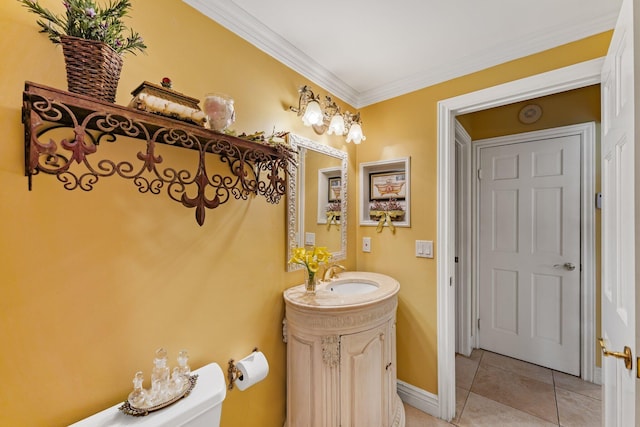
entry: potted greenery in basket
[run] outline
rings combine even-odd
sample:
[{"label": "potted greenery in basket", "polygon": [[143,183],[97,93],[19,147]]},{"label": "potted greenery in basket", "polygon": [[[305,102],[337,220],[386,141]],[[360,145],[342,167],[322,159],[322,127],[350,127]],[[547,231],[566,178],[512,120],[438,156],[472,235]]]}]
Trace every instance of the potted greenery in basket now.
[{"label": "potted greenery in basket", "polygon": [[62,45],[66,64],[68,87],[69,91],[88,95],[105,101],[114,102],[118,82],[122,65],[122,54],[129,53],[144,52],[146,46],[141,36],[124,25],[123,18],[127,16],[132,6],[130,0],[110,0],[106,6],[100,7],[95,0],[67,0],[62,2],[65,9],[64,15],[57,15],[40,5],[37,0],[17,0],[31,12],[39,16],[37,22],[41,32],[46,34],[53,43]]}]

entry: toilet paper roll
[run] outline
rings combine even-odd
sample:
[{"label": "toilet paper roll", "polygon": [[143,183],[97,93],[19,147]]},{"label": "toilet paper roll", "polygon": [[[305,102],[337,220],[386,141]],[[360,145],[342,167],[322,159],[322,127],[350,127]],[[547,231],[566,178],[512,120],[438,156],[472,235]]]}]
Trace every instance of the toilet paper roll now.
[{"label": "toilet paper roll", "polygon": [[236,384],[239,390],[243,390],[263,380],[267,375],[269,371],[269,365],[263,353],[259,351],[257,351],[252,353],[252,354],[237,362],[236,367],[240,371],[240,375],[236,381]]}]

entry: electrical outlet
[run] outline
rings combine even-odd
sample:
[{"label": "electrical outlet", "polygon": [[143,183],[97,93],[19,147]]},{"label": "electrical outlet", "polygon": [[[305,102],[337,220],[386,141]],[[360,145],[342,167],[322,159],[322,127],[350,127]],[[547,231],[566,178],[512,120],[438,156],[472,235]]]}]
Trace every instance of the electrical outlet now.
[{"label": "electrical outlet", "polygon": [[363,237],[362,244],[362,251],[365,252],[371,252],[371,238],[369,237]]}]

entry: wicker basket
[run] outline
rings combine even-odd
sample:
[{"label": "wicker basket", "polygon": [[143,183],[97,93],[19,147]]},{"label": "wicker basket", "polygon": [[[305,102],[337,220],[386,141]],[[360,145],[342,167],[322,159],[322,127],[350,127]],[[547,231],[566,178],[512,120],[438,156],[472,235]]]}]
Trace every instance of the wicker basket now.
[{"label": "wicker basket", "polygon": [[66,65],[68,88],[70,92],[86,95],[97,99],[114,103],[118,83],[123,62],[122,56],[105,43],[97,41],[63,35],[60,37]]}]

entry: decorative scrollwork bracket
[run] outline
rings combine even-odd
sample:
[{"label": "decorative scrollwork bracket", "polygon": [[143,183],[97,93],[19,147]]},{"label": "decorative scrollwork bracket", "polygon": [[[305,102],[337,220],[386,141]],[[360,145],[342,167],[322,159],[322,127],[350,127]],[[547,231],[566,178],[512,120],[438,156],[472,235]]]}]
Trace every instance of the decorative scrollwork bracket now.
[{"label": "decorative scrollwork bracket", "polygon": [[[286,191],[286,176],[289,164],[295,161],[290,149],[284,145],[253,141],[215,132],[199,126],[133,109],[95,100],[91,98],[27,82],[23,96],[22,120],[25,128],[25,174],[32,189],[32,176],[41,172],[54,175],[62,182],[65,189],[91,191],[101,178],[116,176],[132,181],[140,193],[159,194],[164,188],[170,198],[189,208],[195,208],[195,218],[201,226],[204,222],[206,209],[214,209],[232,199],[246,200],[252,194],[264,196],[269,203],[278,203]],[[114,143],[121,137],[143,140],[146,145],[130,160],[112,160],[98,148],[104,143]],[[168,145],[197,151],[198,160],[193,169],[187,169],[182,166],[168,166],[165,157],[159,153],[159,144]],[[216,155],[221,163],[228,165],[227,171],[207,160],[207,154]]]}]

